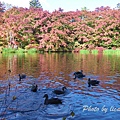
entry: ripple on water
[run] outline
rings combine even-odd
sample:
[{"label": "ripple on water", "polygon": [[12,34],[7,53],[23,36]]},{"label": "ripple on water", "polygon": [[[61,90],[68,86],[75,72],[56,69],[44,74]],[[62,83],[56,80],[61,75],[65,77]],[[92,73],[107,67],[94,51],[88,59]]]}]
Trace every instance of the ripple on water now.
[{"label": "ripple on water", "polygon": [[[31,120],[35,119],[40,120],[60,120],[65,117],[68,119],[73,120],[77,120],[81,119],[88,120],[95,120],[100,119],[104,120],[109,119],[116,119],[116,120],[120,118],[120,112],[116,111],[110,111],[110,108],[113,106],[117,108],[120,108],[120,104],[119,91],[110,87],[106,88],[100,87],[102,86],[92,87],[88,88],[86,80],[66,81],[66,83],[68,82],[69,87],[67,87],[67,92],[63,95],[54,95],[52,91],[56,88],[64,86],[63,84],[56,80],[59,78],[60,82],[64,79],[62,77],[58,77],[54,79],[53,78],[52,82],[50,78],[43,75],[41,76],[45,79],[39,80],[37,79],[32,81],[38,83],[39,90],[36,93],[32,92],[30,87],[32,83],[28,79],[27,81],[23,81],[20,83],[17,81],[13,81],[11,82],[13,86],[11,89],[9,96],[6,96],[5,95],[5,93],[1,94],[0,95],[0,105],[1,109],[0,113],[3,113],[5,109],[6,110],[6,114],[1,114],[4,116],[1,118],[5,118],[11,120],[18,120],[22,119],[26,120],[27,119]],[[46,92],[49,96],[49,98],[58,96],[57,97],[61,99],[62,99],[63,103],[62,105],[44,105],[44,99],[43,97]],[[7,83],[3,82],[2,85],[4,87],[8,85]],[[71,116],[71,111],[72,111],[76,114],[73,116]],[[15,100],[13,100],[13,96],[17,96]],[[5,102],[5,98],[6,97],[6,104]],[[17,87],[14,87],[14,83],[15,85]],[[104,108],[104,111],[101,110]],[[105,112],[105,108],[107,109]],[[7,108],[5,107],[8,106]]]}]

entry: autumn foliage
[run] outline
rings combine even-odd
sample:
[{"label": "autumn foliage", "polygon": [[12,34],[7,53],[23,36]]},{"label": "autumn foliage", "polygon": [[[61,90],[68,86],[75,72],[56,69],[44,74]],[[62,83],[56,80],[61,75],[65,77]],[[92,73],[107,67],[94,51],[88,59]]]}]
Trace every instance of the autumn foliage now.
[{"label": "autumn foliage", "polygon": [[120,10],[111,9],[108,7],[100,8],[96,8],[96,10],[94,11],[85,11],[87,10],[78,11],[80,10],[65,12],[59,10],[51,13],[40,8],[18,8],[14,7],[14,8],[8,10],[3,13],[2,14],[2,21],[0,24],[0,45],[6,47],[7,47],[10,41],[10,37],[12,36],[12,42],[13,46],[15,43],[19,47],[27,49],[32,48],[36,48],[40,50],[47,51],[68,51],[84,49],[92,49],[101,47],[106,48],[119,48],[120,46]]}]

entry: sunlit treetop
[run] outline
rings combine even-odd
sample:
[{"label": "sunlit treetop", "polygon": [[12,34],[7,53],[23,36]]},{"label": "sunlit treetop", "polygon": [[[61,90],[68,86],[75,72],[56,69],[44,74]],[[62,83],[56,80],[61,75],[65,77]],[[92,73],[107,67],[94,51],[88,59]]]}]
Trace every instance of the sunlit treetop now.
[{"label": "sunlit treetop", "polygon": [[39,0],[32,0],[29,2],[30,6],[30,7],[37,8],[42,8],[41,3],[40,4]]},{"label": "sunlit treetop", "polygon": [[0,12],[4,12],[5,9],[2,3],[0,1]]},{"label": "sunlit treetop", "polygon": [[117,6],[118,9],[120,9],[120,3],[118,3]]}]

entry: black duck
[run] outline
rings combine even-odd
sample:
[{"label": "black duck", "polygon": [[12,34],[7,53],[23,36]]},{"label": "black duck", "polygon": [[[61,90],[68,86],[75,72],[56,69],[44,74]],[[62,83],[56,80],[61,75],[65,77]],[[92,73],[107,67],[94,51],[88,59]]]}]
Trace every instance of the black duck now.
[{"label": "black duck", "polygon": [[74,73],[73,75],[76,77],[74,79],[78,78],[82,78],[86,76],[83,74],[83,70],[75,72]]},{"label": "black duck", "polygon": [[44,104],[48,105],[49,104],[62,104],[62,100],[57,98],[54,98],[48,99],[48,94],[46,94],[42,97],[45,98]]},{"label": "black duck", "polygon": [[96,86],[99,85],[100,81],[96,80],[91,80],[89,77],[88,82],[88,86],[89,88],[92,84],[92,86]]},{"label": "black duck", "polygon": [[64,94],[66,89],[65,85],[63,88],[62,86],[62,90],[55,90],[53,91],[54,93],[59,95],[60,94]]},{"label": "black duck", "polygon": [[24,74],[19,74],[19,81],[21,81],[21,80],[26,78],[26,75]]},{"label": "black duck", "polygon": [[34,84],[33,84],[31,88],[32,93],[33,92],[37,92],[38,86]]}]

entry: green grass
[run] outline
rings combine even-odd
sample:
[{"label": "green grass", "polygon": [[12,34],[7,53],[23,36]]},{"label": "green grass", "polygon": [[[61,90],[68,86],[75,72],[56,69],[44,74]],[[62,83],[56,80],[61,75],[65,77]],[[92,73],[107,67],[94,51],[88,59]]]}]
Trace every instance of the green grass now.
[{"label": "green grass", "polygon": [[26,51],[24,49],[18,48],[16,51],[16,53],[25,53]]},{"label": "green grass", "polygon": [[106,49],[108,50],[104,50],[103,53],[105,55],[115,55],[113,54],[117,55],[120,55],[120,49],[113,50],[111,49]]},{"label": "green grass", "polygon": [[5,53],[22,53],[27,52],[25,50],[20,48],[16,49],[12,48],[3,48],[2,52]]},{"label": "green grass", "polygon": [[91,50],[91,53],[94,54],[98,54],[98,50],[94,49],[96,50]]},{"label": "green grass", "polygon": [[9,48],[3,48],[2,52],[5,53],[15,53],[17,51],[15,49]]},{"label": "green grass", "polygon": [[89,54],[91,52],[88,50],[80,50],[80,53],[83,54]]},{"label": "green grass", "polygon": [[34,53],[38,52],[38,50],[34,48],[30,48],[32,49],[28,49],[27,52],[30,53]]},{"label": "green grass", "polygon": [[32,48],[28,50],[27,50],[20,48],[16,49],[12,48],[3,48],[2,52],[5,53],[23,53],[27,52],[30,53],[34,53],[38,52],[38,50],[34,48]]}]

